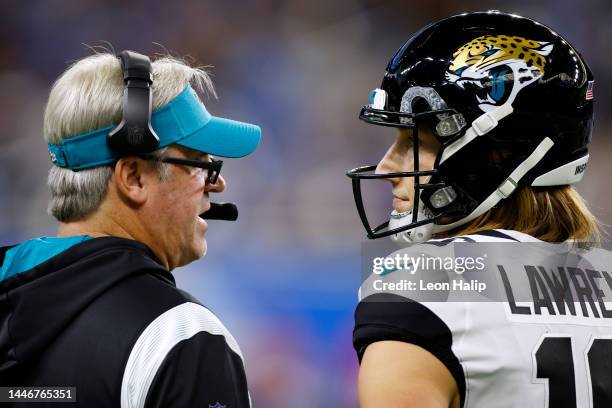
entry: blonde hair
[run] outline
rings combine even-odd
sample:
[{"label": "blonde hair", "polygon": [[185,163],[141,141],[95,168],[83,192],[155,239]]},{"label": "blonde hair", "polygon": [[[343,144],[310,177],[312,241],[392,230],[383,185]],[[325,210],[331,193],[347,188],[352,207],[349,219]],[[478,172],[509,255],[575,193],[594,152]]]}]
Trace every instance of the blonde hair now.
[{"label": "blonde hair", "polygon": [[444,235],[452,236],[472,234],[481,231],[495,229],[506,229],[520,231],[546,242],[562,242],[571,240],[600,243],[602,238],[599,222],[588,208],[585,201],[571,185],[550,187],[524,187],[516,191],[512,196],[501,202],[499,207],[492,209],[465,226],[460,227]]},{"label": "blonde hair", "polygon": [[[104,52],[92,55],[76,62],[59,77],[52,87],[46,107],[44,118],[44,138],[48,143],[59,144],[64,139],[98,129],[120,121],[122,113],[123,77],[120,61],[113,54]],[[51,200],[48,207],[48,212],[61,222],[74,221],[85,218],[97,210],[105,196],[108,183],[113,171],[110,165],[76,172],[69,169],[52,166],[47,180],[51,191]],[[154,110],[166,104],[178,95],[190,82],[195,88],[216,96],[210,77],[203,69],[188,66],[184,61],[165,56],[152,62],[153,83],[152,88],[152,105]],[[163,148],[155,153],[163,156]]]}]

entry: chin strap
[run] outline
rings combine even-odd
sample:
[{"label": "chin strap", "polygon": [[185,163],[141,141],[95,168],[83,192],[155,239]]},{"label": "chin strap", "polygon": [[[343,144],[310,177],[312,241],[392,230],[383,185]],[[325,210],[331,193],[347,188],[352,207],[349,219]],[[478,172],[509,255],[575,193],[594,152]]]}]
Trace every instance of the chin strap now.
[{"label": "chin strap", "polygon": [[471,127],[466,130],[462,137],[461,137],[444,149],[439,163],[441,164],[459,151],[468,144],[479,136],[485,135],[495,128],[501,120],[513,112],[513,108],[511,104],[504,104],[493,110],[488,112],[486,112],[473,121]]},{"label": "chin strap", "polygon": [[445,225],[434,225],[433,233],[446,231],[462,225],[476,218],[492,208],[502,200],[510,196],[517,187],[520,180],[532,169],[537,165],[552,147],[554,143],[550,138],[546,137],[540,143],[528,157],[516,167],[512,173],[505,179],[493,193],[489,196],[470,214],[466,217],[453,223]]}]

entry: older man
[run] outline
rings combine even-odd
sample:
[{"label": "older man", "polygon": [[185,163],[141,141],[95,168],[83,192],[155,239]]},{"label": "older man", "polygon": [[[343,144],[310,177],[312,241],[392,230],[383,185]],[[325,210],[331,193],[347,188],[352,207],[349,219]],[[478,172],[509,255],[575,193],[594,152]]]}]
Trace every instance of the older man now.
[{"label": "older man", "polygon": [[[110,54],[97,54],[74,63],[54,84],[47,104],[44,131],[53,164],[48,181],[52,195],[48,210],[60,223],[58,236],[38,238],[0,250],[0,385],[13,387],[75,387],[69,394],[82,407],[241,407],[250,405],[240,347],[218,318],[189,294],[176,288],[171,271],[205,255],[207,223],[199,216],[211,207],[209,194],[223,192],[226,182],[219,174],[221,164],[210,156],[241,157],[253,152],[260,140],[260,129],[256,126],[210,116],[190,85],[214,94],[208,74],[169,57],[152,62],[140,54],[123,52],[120,59]],[[62,400],[67,392],[51,395]]]}]

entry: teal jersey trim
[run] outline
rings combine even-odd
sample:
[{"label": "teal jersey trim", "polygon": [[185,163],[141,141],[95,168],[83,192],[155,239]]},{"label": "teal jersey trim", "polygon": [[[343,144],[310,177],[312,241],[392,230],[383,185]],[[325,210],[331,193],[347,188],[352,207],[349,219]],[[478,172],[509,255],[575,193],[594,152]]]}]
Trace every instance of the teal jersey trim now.
[{"label": "teal jersey trim", "polygon": [[75,245],[93,238],[89,236],[77,236],[73,237],[58,238],[50,237],[44,237],[31,239],[20,244],[12,248],[6,252],[4,261],[0,271],[0,281],[1,281],[13,275],[29,270],[66,250]]}]

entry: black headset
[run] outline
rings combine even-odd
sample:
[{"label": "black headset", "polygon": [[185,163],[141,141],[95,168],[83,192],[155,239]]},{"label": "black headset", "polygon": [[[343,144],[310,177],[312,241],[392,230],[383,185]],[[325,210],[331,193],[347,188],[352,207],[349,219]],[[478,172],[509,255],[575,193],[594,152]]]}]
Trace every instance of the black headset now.
[{"label": "black headset", "polygon": [[151,61],[147,56],[131,51],[121,51],[118,57],[122,64],[124,86],[123,97],[123,114],[121,122],[108,133],[108,142],[111,148],[123,154],[149,153],[159,148],[160,140],[151,125],[152,103],[152,96],[151,86],[153,81],[152,76]]},{"label": "black headset", "polygon": [[[122,108],[123,106],[123,114],[121,122],[108,133],[108,145],[114,150],[122,155],[151,153],[159,148],[160,141],[151,124],[152,104],[152,93],[151,86],[153,82],[151,62],[148,56],[131,51],[125,50],[118,54],[122,66],[124,86]],[[232,203],[211,203],[211,208],[199,216],[205,219],[235,221],[238,216],[238,210],[236,205]]]}]

